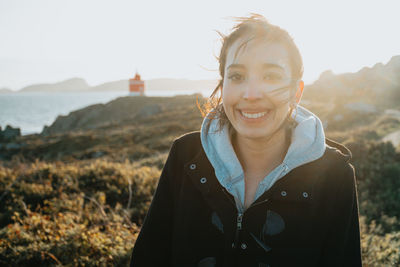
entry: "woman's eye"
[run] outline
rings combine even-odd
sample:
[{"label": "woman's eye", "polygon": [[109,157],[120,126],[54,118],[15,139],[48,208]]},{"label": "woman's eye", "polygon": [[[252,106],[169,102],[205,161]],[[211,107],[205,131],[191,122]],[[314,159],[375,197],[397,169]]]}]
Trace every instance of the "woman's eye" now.
[{"label": "woman's eye", "polygon": [[240,81],[244,79],[244,76],[240,74],[236,73],[229,75],[228,78],[234,81]]},{"label": "woman's eye", "polygon": [[264,75],[264,79],[266,80],[273,81],[279,81],[283,79],[282,75],[275,73],[268,73]]}]

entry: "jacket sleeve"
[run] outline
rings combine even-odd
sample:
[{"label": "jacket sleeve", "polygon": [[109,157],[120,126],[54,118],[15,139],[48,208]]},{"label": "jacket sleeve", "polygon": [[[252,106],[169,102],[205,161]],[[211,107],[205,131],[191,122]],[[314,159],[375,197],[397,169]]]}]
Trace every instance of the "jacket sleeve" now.
[{"label": "jacket sleeve", "polygon": [[171,258],[171,242],[172,230],[173,206],[172,179],[174,174],[172,171],[176,155],[175,141],[172,146],[158,182],[158,184],[151,203],[136,241],[132,252],[130,266],[133,267],[139,267],[166,266],[170,266]]},{"label": "jacket sleeve", "polygon": [[328,230],[323,249],[322,256],[322,262],[320,266],[350,266],[355,267],[362,266],[361,248],[360,241],[359,216],[357,193],[355,174],[353,166],[347,163],[346,166],[341,168],[343,170],[341,173],[342,177],[340,177],[341,184],[335,198],[331,201],[335,201],[331,215],[328,220]]}]

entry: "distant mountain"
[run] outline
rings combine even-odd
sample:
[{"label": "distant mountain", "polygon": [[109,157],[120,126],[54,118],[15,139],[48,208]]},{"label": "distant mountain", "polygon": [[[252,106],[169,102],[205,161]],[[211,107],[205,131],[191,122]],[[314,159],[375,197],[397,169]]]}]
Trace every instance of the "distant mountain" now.
[{"label": "distant mountain", "polygon": [[15,91],[10,90],[12,89],[4,88],[0,88],[0,94],[5,93],[12,93]]},{"label": "distant mountain", "polygon": [[[145,90],[148,91],[161,90],[159,91],[168,90],[180,91],[191,90],[204,90],[213,89],[217,85],[218,81],[216,80],[199,80],[177,79],[164,78],[155,79],[145,80]],[[90,88],[90,91],[121,91],[125,90],[128,91],[129,84],[128,80],[120,80],[106,83],[96,86]]]},{"label": "distant mountain", "polygon": [[145,81],[145,85],[148,90],[205,90],[214,89],[219,81],[215,80],[199,80],[177,79],[172,79],[163,78],[159,79],[154,79]]},{"label": "distant mountain", "polygon": [[[85,80],[81,78],[73,78],[61,82],[48,84],[37,84],[25,87],[15,92],[101,92],[124,91],[129,91],[129,84],[128,80],[121,80],[104,83],[96,86],[89,86]],[[206,90],[213,89],[217,84],[218,80],[199,80],[177,79],[162,78],[158,79],[145,80],[145,91],[160,90],[172,90],[176,91],[183,90]]]},{"label": "distant mountain", "polygon": [[114,91],[128,91],[128,84],[129,86],[128,80],[120,80],[118,81],[114,81],[101,84],[90,88],[89,91],[101,92]]},{"label": "distant mountain", "polygon": [[18,91],[19,92],[74,92],[87,91],[89,88],[89,86],[84,79],[78,78],[73,78],[67,80],[56,83],[48,84],[38,84],[25,87]]}]

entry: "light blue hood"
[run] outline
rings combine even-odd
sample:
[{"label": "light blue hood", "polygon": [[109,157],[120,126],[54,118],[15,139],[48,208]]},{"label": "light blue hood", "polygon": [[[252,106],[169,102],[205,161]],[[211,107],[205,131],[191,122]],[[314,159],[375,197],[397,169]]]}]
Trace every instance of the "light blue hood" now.
[{"label": "light blue hood", "polygon": [[[278,180],[293,169],[299,166],[315,160],[319,158],[324,154],[326,146],[325,141],[325,136],[322,123],[318,117],[302,106],[297,106],[297,116],[295,110],[292,115],[298,123],[292,134],[291,143],[283,162],[267,175],[259,184],[253,202],[274,184]],[[205,152],[210,162],[214,168],[216,176],[221,185],[225,187],[234,197],[238,211],[244,212],[244,197],[245,193],[244,172],[233,148],[227,124],[222,130],[218,132],[218,119],[212,120],[208,132],[206,132],[206,124],[209,119],[210,113],[204,118],[201,128],[201,142]]]}]

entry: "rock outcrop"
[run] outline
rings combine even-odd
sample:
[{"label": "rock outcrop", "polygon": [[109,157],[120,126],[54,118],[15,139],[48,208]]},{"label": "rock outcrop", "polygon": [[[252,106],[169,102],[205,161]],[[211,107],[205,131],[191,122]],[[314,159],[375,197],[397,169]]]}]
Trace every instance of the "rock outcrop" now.
[{"label": "rock outcrop", "polygon": [[59,115],[51,126],[45,126],[41,134],[43,136],[47,136],[53,134],[64,133],[72,131],[82,131],[91,129],[95,129],[103,127],[109,127],[113,125],[135,124],[141,121],[165,112],[169,114],[176,112],[182,113],[182,107],[190,107],[195,108],[196,105],[194,96],[183,95],[174,97],[157,97],[135,96],[130,96],[120,97],[105,104],[96,104],[71,112],[67,115]]},{"label": "rock outcrop", "polygon": [[13,128],[13,127],[9,125],[8,124],[4,130],[3,131],[1,125],[0,127],[0,142],[8,142],[14,140],[18,137],[21,136],[21,132],[20,128]]}]

